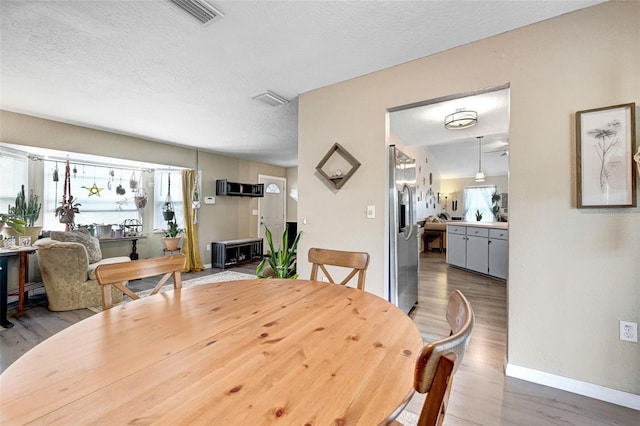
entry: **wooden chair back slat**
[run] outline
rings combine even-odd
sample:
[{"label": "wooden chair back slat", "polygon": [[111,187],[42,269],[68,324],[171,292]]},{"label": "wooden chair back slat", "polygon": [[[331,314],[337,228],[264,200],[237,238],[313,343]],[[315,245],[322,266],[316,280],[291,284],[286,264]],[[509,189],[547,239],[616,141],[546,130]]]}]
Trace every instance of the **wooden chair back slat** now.
[{"label": "wooden chair back slat", "polygon": [[457,289],[450,297],[447,308],[446,317],[451,329],[450,336],[428,344],[424,347],[416,363],[414,379],[414,387],[417,392],[428,393],[418,422],[418,426],[432,426],[442,424],[445,414],[454,375],[461,363],[470,339],[474,325],[474,313],[466,297]]},{"label": "wooden chair back slat", "polygon": [[[311,248],[308,253],[308,260],[312,265],[310,280],[317,280],[318,276],[318,270],[321,270],[330,283],[345,285],[358,273],[357,289],[363,290],[366,276],[366,271],[369,261],[369,254],[364,252],[356,252]],[[335,266],[353,269],[340,283],[336,282],[327,269],[325,265]]]},{"label": "wooden chair back slat", "polygon": [[164,274],[149,295],[155,295],[165,283],[172,277],[175,290],[182,287],[182,278],[181,273],[185,266],[186,262],[186,257],[183,253],[169,256],[139,260],[128,262],[108,264],[101,265],[97,267],[95,272],[98,283],[102,286],[102,290],[103,310],[112,308],[111,289],[112,285],[134,300],[140,297],[124,285],[127,281],[155,276]]}]

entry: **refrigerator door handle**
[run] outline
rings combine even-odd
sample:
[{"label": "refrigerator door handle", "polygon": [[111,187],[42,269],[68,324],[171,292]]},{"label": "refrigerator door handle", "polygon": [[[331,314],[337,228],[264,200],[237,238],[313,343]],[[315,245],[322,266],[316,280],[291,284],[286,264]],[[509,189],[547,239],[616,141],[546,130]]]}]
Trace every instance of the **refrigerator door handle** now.
[{"label": "refrigerator door handle", "polygon": [[409,220],[409,232],[404,234],[403,237],[407,241],[411,239],[414,231],[414,218],[413,205],[414,207],[413,198],[413,194],[409,185],[405,183],[403,187],[403,192],[406,190],[408,193]]}]

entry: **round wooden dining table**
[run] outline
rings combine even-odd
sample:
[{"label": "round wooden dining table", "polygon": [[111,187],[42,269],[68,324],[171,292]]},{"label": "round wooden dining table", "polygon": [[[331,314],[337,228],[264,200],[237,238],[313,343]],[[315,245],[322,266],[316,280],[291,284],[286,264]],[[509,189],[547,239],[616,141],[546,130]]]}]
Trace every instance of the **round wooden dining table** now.
[{"label": "round wooden dining table", "polygon": [[88,318],[62,331],[36,346],[11,365],[0,377],[0,424],[81,424],[104,425],[120,424],[293,425],[376,425],[382,423],[409,399],[413,392],[413,372],[423,341],[417,328],[409,317],[390,303],[372,294],[352,288],[315,281],[269,279],[214,283],[169,291],[121,305]]}]

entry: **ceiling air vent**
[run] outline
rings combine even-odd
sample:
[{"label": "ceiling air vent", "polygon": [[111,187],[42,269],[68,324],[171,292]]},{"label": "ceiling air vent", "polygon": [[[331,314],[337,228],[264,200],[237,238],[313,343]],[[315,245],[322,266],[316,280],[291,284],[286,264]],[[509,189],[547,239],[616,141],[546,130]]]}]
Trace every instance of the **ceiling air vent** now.
[{"label": "ceiling air vent", "polygon": [[216,19],[224,16],[223,14],[208,4],[201,0],[168,0],[172,3],[196,19],[203,24],[207,24]]},{"label": "ceiling air vent", "polygon": [[251,96],[254,100],[262,102],[274,107],[286,104],[290,101],[268,90],[267,91]]}]

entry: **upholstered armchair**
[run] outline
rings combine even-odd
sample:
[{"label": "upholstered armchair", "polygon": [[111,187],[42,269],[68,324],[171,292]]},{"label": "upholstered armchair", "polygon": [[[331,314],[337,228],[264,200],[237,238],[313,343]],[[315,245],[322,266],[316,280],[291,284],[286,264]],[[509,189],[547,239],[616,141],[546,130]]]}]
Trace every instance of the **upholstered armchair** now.
[{"label": "upholstered armchair", "polygon": [[[102,259],[98,239],[80,231],[73,231],[69,232],[51,232],[51,238],[44,238],[35,242],[43,282],[48,300],[50,311],[65,311],[93,307],[102,306],[101,287],[95,278],[95,268],[101,264],[123,262],[130,262],[129,257],[117,257]],[[122,292],[112,290],[113,303],[118,303],[122,301]]]}]

